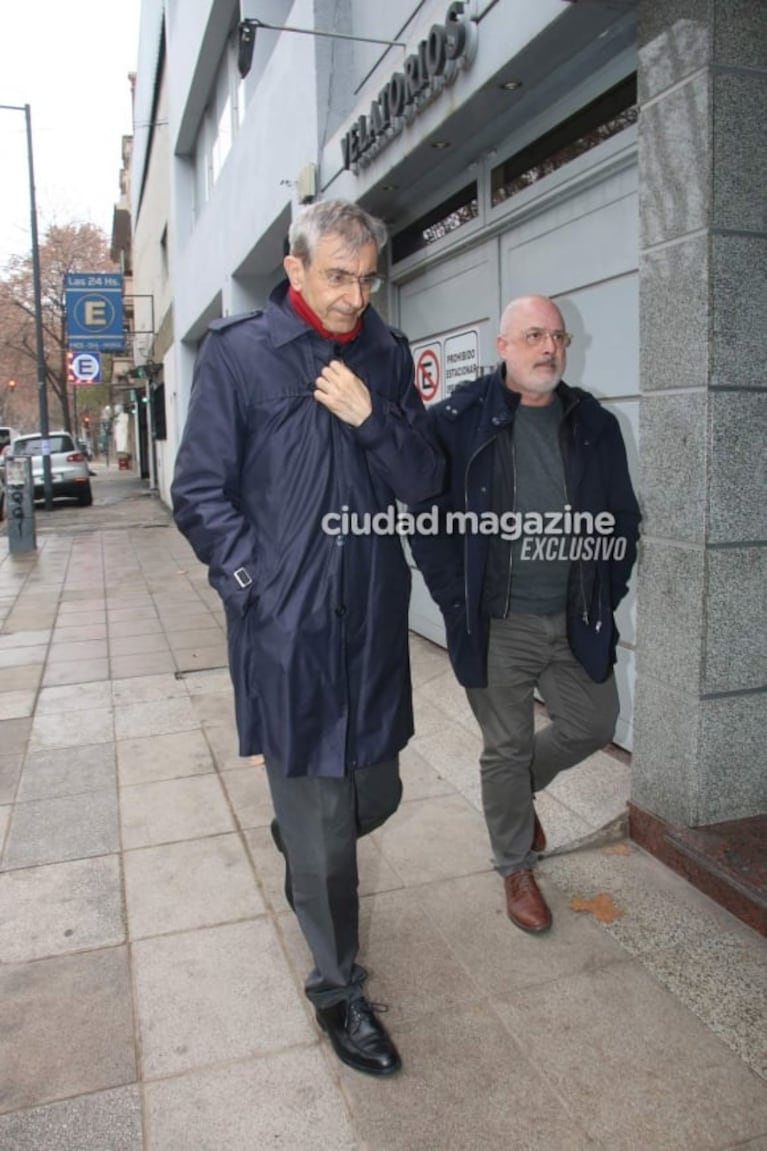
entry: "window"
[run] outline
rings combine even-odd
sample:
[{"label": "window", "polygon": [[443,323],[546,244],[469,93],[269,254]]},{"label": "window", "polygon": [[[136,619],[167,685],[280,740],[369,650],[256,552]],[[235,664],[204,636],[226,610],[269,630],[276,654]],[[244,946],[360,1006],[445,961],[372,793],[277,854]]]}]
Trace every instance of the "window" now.
[{"label": "window", "polygon": [[236,37],[230,37],[221,59],[208,104],[201,120],[195,145],[195,194],[196,210],[198,215],[210,198],[214,184],[219,177],[232,145],[234,136],[243,120],[245,94],[236,68]]},{"label": "window", "polygon": [[432,244],[476,218],[479,214],[476,182],[466,186],[452,196],[408,226],[392,238],[392,261],[395,263]]},{"label": "window", "polygon": [[151,392],[152,416],[153,435],[155,440],[166,440],[167,438],[164,382],[153,385]]},{"label": "window", "polygon": [[636,123],[638,116],[636,77],[635,73],[595,99],[552,129],[496,167],[491,175],[491,205],[495,207],[592,148]]}]

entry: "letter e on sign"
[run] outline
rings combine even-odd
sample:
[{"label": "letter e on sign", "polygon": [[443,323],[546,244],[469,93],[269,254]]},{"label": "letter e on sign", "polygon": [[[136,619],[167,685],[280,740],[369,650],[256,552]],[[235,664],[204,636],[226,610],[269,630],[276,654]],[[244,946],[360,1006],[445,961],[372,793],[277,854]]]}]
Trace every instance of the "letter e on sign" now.
[{"label": "letter e on sign", "polygon": [[438,341],[413,349],[415,368],[415,380],[417,388],[425,405],[440,399],[441,371],[441,344]]}]

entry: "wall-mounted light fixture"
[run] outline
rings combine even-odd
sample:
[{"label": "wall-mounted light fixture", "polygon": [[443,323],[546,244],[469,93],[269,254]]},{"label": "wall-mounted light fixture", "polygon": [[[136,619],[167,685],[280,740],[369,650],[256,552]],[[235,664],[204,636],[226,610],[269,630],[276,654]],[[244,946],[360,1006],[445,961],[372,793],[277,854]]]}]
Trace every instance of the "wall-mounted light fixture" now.
[{"label": "wall-mounted light fixture", "polygon": [[310,29],[304,29],[286,26],[278,26],[267,23],[257,18],[243,18],[238,25],[238,70],[241,78],[245,79],[251,68],[257,30],[261,28],[281,32],[287,32],[366,43],[406,48],[405,42],[384,40]]}]

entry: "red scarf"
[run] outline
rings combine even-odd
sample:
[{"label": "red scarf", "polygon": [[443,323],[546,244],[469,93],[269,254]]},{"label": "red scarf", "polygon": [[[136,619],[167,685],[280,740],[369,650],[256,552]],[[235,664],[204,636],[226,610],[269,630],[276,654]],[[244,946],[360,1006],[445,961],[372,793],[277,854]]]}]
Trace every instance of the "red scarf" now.
[{"label": "red scarf", "polygon": [[328,330],[316,314],[308,305],[300,293],[291,286],[289,287],[288,298],[290,303],[298,315],[324,338],[340,343],[346,343],[356,338],[362,327],[362,316],[359,317],[354,327],[351,331],[344,333],[333,332]]}]

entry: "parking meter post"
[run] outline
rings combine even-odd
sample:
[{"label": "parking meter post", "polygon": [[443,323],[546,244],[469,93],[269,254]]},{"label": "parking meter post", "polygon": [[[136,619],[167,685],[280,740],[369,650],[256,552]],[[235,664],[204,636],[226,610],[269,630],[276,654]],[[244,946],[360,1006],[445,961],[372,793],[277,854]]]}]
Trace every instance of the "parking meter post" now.
[{"label": "parking meter post", "polygon": [[7,457],[5,465],[5,480],[6,490],[9,552],[13,554],[36,550],[36,540],[34,506],[34,493],[31,460],[27,457]]}]

